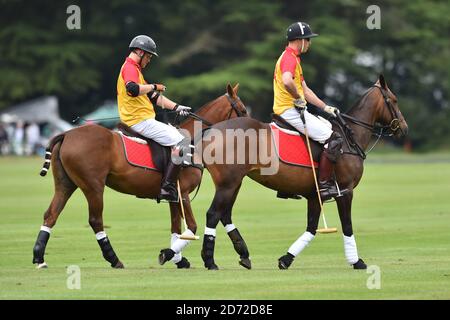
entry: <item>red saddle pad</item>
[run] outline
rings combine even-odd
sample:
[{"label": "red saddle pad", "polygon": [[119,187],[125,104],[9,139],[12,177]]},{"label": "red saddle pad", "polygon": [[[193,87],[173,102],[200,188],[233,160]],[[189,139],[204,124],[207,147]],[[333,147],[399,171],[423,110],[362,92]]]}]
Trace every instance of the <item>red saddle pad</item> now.
[{"label": "red saddle pad", "polygon": [[160,171],[156,167],[153,161],[151,150],[148,144],[142,144],[135,141],[121,134],[121,136],[123,143],[125,156],[127,160],[131,165],[148,169]]},{"label": "red saddle pad", "polygon": [[[311,167],[311,163],[306,143],[301,136],[297,133],[280,128],[272,122],[270,125],[272,133],[272,136],[277,154],[280,160],[288,164],[306,167]],[[315,169],[318,167],[318,163],[314,162]]]}]

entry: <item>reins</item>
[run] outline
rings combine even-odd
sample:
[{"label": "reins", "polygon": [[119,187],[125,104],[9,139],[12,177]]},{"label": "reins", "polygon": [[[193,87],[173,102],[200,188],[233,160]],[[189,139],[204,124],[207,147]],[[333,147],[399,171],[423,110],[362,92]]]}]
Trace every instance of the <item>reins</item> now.
[{"label": "reins", "polygon": [[[380,91],[383,97],[385,104],[388,108],[389,112],[391,113],[392,119],[389,125],[382,125],[376,124],[372,125],[368,123],[351,116],[344,113],[339,113],[337,117],[337,122],[343,132],[345,137],[348,137],[348,144],[356,150],[356,155],[360,156],[364,160],[367,156],[374,148],[379,141],[382,136],[393,136],[398,129],[402,130],[399,125],[399,120],[395,108],[392,106],[391,101],[382,87],[378,85],[373,85],[372,88],[377,87]],[[352,129],[347,125],[343,118],[344,118],[357,125],[371,131],[372,135],[378,138],[366,153],[361,146],[355,141]]]}]

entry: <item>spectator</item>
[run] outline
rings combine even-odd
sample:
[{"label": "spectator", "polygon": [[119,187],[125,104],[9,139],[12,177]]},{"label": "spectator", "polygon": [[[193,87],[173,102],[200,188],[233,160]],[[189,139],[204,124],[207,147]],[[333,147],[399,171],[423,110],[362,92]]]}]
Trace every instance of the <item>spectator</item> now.
[{"label": "spectator", "polygon": [[40,131],[39,127],[36,123],[32,122],[26,127],[25,132],[26,140],[26,144],[25,153],[28,155],[32,155],[36,154],[37,148],[39,147],[40,139]]},{"label": "spectator", "polygon": [[13,142],[13,146],[14,154],[21,156],[24,152],[23,148],[24,136],[24,126],[23,122],[19,120],[16,124],[16,127],[14,131]]},{"label": "spectator", "polygon": [[0,155],[4,155],[8,153],[9,151],[9,139],[8,134],[3,124],[1,122],[0,125]]}]

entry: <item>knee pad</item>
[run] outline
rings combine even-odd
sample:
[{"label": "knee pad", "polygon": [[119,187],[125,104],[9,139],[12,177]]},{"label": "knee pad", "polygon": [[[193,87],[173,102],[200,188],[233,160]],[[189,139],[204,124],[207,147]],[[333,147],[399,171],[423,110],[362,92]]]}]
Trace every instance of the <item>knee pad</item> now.
[{"label": "knee pad", "polygon": [[175,146],[179,151],[179,156],[182,157],[186,154],[189,153],[190,149],[190,139],[186,137],[185,137]]},{"label": "knee pad", "polygon": [[179,152],[175,152],[174,156],[180,158],[183,164],[190,164],[192,159],[193,150],[191,150],[190,139],[186,137],[178,143],[178,144],[173,148]]}]

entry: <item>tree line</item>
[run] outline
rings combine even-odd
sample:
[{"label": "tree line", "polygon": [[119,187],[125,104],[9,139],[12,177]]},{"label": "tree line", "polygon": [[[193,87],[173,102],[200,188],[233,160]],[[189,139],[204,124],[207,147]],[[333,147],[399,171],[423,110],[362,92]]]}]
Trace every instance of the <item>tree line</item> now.
[{"label": "tree line", "polygon": [[[380,29],[369,29],[367,21],[371,14],[366,11],[373,1],[340,0],[296,1],[242,0],[154,1],[122,0],[96,1],[44,1],[2,0],[0,15],[0,108],[43,95],[51,94],[59,97],[61,116],[68,120],[87,113],[107,99],[115,99],[117,75],[127,53],[130,40],[137,34],[148,34],[156,41],[160,57],[153,59],[144,74],[148,81],[165,83],[168,96],[195,109],[223,93],[227,83],[240,83],[240,97],[251,109],[253,117],[268,121],[272,110],[273,95],[272,90],[273,71],[277,59],[285,47],[285,33],[288,25],[299,20],[308,22],[319,37],[314,39],[310,51],[302,57],[305,80],[321,98],[345,111],[375,82],[379,73],[384,73],[390,87],[398,97],[400,107],[410,127],[409,141],[414,147],[423,149],[450,145],[450,107],[448,102],[449,92],[450,48],[449,42],[450,10],[447,1],[395,0],[378,4],[380,11]],[[80,29],[70,29],[67,24],[70,15],[67,11],[69,4],[80,7]]]}]

